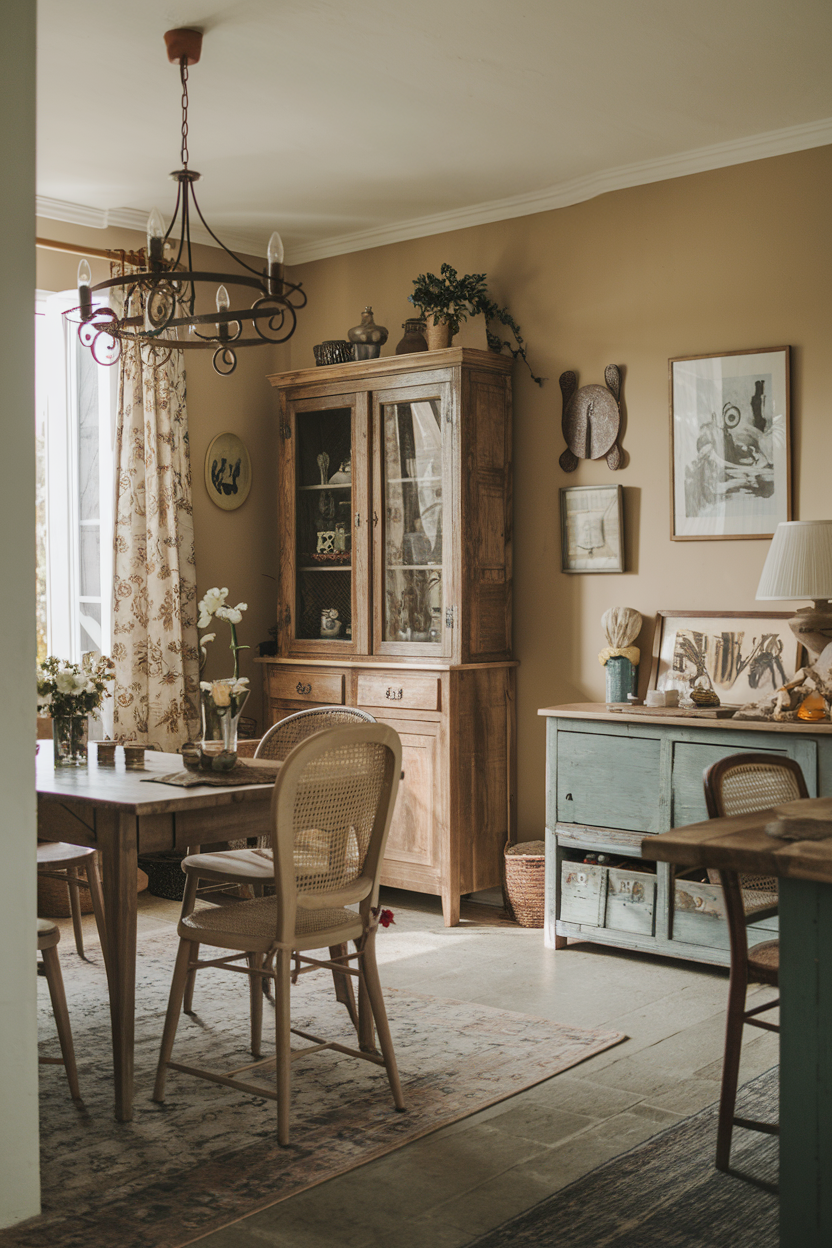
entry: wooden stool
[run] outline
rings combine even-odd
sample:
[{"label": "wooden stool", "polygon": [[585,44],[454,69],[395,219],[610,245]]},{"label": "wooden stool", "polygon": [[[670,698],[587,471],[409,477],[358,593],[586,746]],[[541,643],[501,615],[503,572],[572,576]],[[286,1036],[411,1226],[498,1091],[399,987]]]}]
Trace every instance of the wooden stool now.
[{"label": "wooden stool", "polygon": [[63,982],[57,948],[60,938],[60,932],[56,924],[47,919],[38,919],[37,948],[42,954],[42,968],[48,986],[62,1054],[62,1059],[39,1056],[40,1064],[64,1064],[72,1098],[81,1099],[71,1031]]},{"label": "wooden stool", "polygon": [[[63,881],[67,883],[76,949],[80,957],[84,956],[83,938],[79,889],[83,887],[89,890],[106,968],[107,960],[106,932],[102,889],[95,859],[95,849],[66,843],[39,842],[37,846],[38,874],[44,877]],[[79,867],[84,873],[85,879],[79,876]]]}]

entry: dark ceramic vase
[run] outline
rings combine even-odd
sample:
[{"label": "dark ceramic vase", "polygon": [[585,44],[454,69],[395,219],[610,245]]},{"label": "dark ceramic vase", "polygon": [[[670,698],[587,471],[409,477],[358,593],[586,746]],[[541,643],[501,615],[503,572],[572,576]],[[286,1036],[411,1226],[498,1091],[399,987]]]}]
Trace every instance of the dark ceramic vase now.
[{"label": "dark ceramic vase", "polygon": [[427,343],[424,333],[426,326],[425,320],[415,318],[406,320],[402,327],[405,331],[404,335],[395,348],[395,354],[401,354],[423,352],[427,350]]}]

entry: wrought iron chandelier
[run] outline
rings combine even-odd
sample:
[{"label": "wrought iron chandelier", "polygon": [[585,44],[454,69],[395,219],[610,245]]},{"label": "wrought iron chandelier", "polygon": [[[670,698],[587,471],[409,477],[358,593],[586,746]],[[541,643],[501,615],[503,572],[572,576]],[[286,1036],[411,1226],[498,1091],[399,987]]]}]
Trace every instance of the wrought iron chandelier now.
[{"label": "wrought iron chandelier", "polygon": [[[230,375],[236,367],[238,348],[286,342],[296,330],[297,312],[308,302],[300,284],[288,283],[284,275],[283,244],[277,231],[269,239],[266,268],[260,273],[224,245],[207,223],[196,199],[195,184],[201,175],[188,167],[188,67],[200,60],[202,32],[191,29],[175,29],[164,34],[169,61],[179,64],[182,87],[181,168],[169,175],[178,184],[173,216],[166,231],[159,209],[152,210],[147,225],[147,268],[116,276],[92,286],[88,261],[82,259],[78,272],[79,307],[69,314],[72,320],[80,316],[79,337],[99,364],[114,365],[121,354],[121,343],[134,341],[150,346],[156,365],[165,362],[174,350],[213,350],[213,368],[222,375]],[[247,273],[219,273],[193,270],[190,235],[192,206],[211,238]],[[252,288],[259,293],[253,305],[232,310],[227,286]],[[95,306],[94,295],[115,288],[122,289],[124,310],[121,316],[108,306]],[[216,311],[197,315],[198,290],[216,286]],[[249,336],[244,336],[244,323],[251,322]],[[178,223],[179,240],[170,243]],[[165,259],[166,249],[176,254]]]}]

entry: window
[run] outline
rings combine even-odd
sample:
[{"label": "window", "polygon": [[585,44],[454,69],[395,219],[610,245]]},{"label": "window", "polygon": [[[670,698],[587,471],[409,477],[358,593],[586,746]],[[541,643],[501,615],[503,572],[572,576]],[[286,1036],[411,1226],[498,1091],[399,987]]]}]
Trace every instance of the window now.
[{"label": "window", "polygon": [[37,558],[37,616],[39,660],[51,653],[77,662],[88,649],[109,653],[111,636],[111,603],[113,572],[114,418],[118,369],[99,366],[77,338],[77,325],[67,322],[61,313],[77,304],[77,291],[52,294],[38,292],[36,303]]}]

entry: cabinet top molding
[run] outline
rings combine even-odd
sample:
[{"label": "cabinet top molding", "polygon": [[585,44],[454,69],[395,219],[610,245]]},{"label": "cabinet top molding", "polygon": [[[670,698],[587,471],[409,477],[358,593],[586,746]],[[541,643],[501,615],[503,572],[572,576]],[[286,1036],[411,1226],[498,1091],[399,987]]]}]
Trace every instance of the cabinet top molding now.
[{"label": "cabinet top molding", "polygon": [[689,728],[741,730],[794,733],[810,735],[832,734],[832,723],[792,721],[781,723],[765,720],[708,719],[679,716],[656,716],[609,711],[604,703],[579,703],[540,708],[537,713],[541,716],[555,718],[592,720],[610,723],[670,725]]},{"label": "cabinet top molding", "polygon": [[316,382],[348,381],[360,384],[362,388],[369,388],[368,383],[375,379],[402,374],[411,375],[415,372],[427,372],[459,365],[473,367],[501,374],[509,374],[514,363],[513,358],[494,352],[462,347],[453,347],[441,350],[386,356],[378,359],[323,366],[316,366],[269,375],[268,380],[273,387],[284,388]]}]

